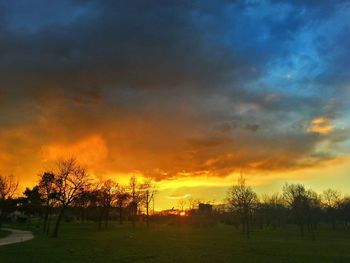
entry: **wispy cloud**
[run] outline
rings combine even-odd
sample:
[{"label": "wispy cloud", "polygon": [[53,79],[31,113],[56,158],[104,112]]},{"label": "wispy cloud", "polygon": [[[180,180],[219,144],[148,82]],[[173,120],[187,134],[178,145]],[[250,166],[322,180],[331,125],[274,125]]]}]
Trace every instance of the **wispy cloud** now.
[{"label": "wispy cloud", "polygon": [[192,196],[190,195],[192,194],[186,194],[182,195],[171,195],[166,197],[169,199],[175,200],[178,199],[186,199]]},{"label": "wispy cloud", "polygon": [[307,129],[308,132],[320,134],[325,135],[330,133],[333,131],[334,127],[335,126],[331,125],[331,120],[327,118],[322,117],[319,117],[312,119],[310,124],[308,128]]}]

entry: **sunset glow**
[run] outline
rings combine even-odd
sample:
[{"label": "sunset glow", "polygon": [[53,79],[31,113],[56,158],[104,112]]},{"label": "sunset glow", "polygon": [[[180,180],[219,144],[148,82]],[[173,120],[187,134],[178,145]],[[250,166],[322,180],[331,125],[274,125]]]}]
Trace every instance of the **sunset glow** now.
[{"label": "sunset glow", "polygon": [[39,174],[49,170],[60,158],[75,157],[93,178],[112,179],[121,184],[128,184],[130,177],[135,176],[141,181],[151,178],[156,182],[158,190],[155,202],[156,210],[176,207],[179,200],[197,199],[216,204],[224,200],[228,189],[241,173],[245,174],[248,184],[256,187],[258,194],[276,192],[286,182],[300,182],[318,189],[331,186],[343,191],[350,191],[350,132],[350,84],[349,20],[350,4],[342,3],[331,8],[327,5],[314,7],[311,1],[260,1],[245,1],[241,4],[219,1],[216,5],[173,1],[169,6],[161,1],[157,5],[128,1],[38,1],[38,5],[31,5],[26,1],[5,1],[0,4],[3,15],[0,30],[0,174],[12,174],[20,181],[19,195],[25,187],[37,184]]}]

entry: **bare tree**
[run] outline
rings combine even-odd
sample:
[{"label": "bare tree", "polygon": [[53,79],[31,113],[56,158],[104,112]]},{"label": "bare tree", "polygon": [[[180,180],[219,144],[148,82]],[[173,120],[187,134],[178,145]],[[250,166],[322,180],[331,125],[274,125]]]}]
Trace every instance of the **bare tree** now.
[{"label": "bare tree", "polygon": [[52,203],[55,198],[55,193],[54,181],[55,177],[53,173],[49,172],[46,172],[41,175],[38,186],[39,188],[39,192],[45,204],[44,220],[43,227],[43,231],[44,233],[48,233],[49,229],[49,219],[52,207]]},{"label": "bare tree", "polygon": [[0,175],[0,200],[4,200],[12,198],[15,194],[17,190],[18,186],[18,182],[14,177],[13,175],[6,176]]},{"label": "bare tree", "polygon": [[304,227],[306,220],[306,212],[308,204],[307,205],[308,201],[307,191],[303,185],[299,184],[285,184],[283,187],[283,196],[287,204],[290,208],[293,214],[297,224],[299,225],[301,235],[303,236],[304,234]]},{"label": "bare tree", "polygon": [[89,208],[93,209],[92,208],[96,206],[97,200],[97,196],[95,201],[94,190],[89,188],[84,189],[84,190],[75,200],[72,205],[75,207],[79,209],[79,217],[81,222],[84,222],[85,220],[88,216]]},{"label": "bare tree", "polygon": [[328,189],[324,190],[321,196],[322,202],[323,207],[325,208],[328,219],[331,223],[334,230],[335,229],[336,223],[336,210],[339,206],[341,199],[341,192],[333,189]]},{"label": "bare tree", "polygon": [[231,209],[239,214],[243,226],[243,230],[249,240],[250,237],[251,225],[251,220],[252,214],[258,203],[258,198],[256,194],[250,186],[246,186],[244,177],[241,175],[236,185],[233,185],[228,194],[228,202]]},{"label": "bare tree", "polygon": [[118,184],[112,180],[108,179],[110,180],[103,181],[101,185],[98,189],[99,195],[99,197],[98,197],[101,209],[100,210],[99,229],[101,229],[102,218],[105,222],[105,228],[109,227],[108,226],[109,216],[110,210],[116,200],[116,197]]},{"label": "bare tree", "polygon": [[322,203],[327,207],[329,207],[336,208],[339,203],[341,199],[341,192],[337,190],[331,189],[330,188],[325,190],[324,190],[322,194]]},{"label": "bare tree", "polygon": [[138,214],[140,207],[144,201],[145,195],[145,188],[144,184],[140,184],[137,180],[135,176],[132,176],[129,183],[130,194],[131,200],[129,204],[130,208],[130,212],[132,223],[133,228],[135,228]]},{"label": "bare tree", "polygon": [[5,207],[8,200],[12,199],[16,193],[18,186],[18,182],[14,177],[13,175],[6,176],[0,175],[0,227],[1,227],[5,213]]},{"label": "bare tree", "polygon": [[130,199],[130,195],[125,189],[125,187],[118,185],[117,189],[116,190],[116,204],[118,208],[119,216],[119,223],[122,224],[123,222],[123,210]]},{"label": "bare tree", "polygon": [[286,213],[284,203],[283,197],[278,193],[274,193],[276,194],[268,195],[263,195],[262,198],[262,202],[260,205],[260,209],[262,210],[264,219],[266,224],[271,225],[275,229],[276,227],[280,227],[284,217]]},{"label": "bare tree", "polygon": [[182,212],[184,211],[186,204],[187,203],[185,199],[181,198],[183,199],[178,200],[177,205],[179,210]]},{"label": "bare tree", "polygon": [[283,196],[293,215],[296,222],[299,226],[301,235],[304,236],[304,227],[306,223],[310,232],[311,231],[314,239],[314,230],[316,226],[318,215],[320,208],[320,200],[319,196],[315,192],[311,190],[307,190],[302,184],[285,184],[283,187]]},{"label": "bare tree", "polygon": [[138,184],[137,180],[135,176],[131,177],[131,178],[129,183],[131,199],[130,205],[130,209],[132,224],[133,228],[135,228],[136,224],[137,214],[139,201]]},{"label": "bare tree", "polygon": [[70,204],[79,197],[84,190],[89,184],[89,180],[86,171],[86,169],[79,165],[74,158],[69,158],[71,159],[62,160],[57,163],[57,170],[55,174],[54,185],[56,194],[56,198],[60,206],[60,210],[56,222],[53,234],[53,237],[57,237],[60,224],[63,217],[65,211]]},{"label": "bare tree", "polygon": [[201,204],[201,201],[197,199],[189,198],[188,200],[188,204],[189,210],[193,210],[197,208],[199,204],[200,202]]},{"label": "bare tree", "polygon": [[[155,185],[150,178],[141,185],[141,189],[143,198],[143,203],[145,207],[146,211],[146,222],[148,228],[149,226],[149,212],[151,204],[152,201],[153,203],[157,190]],[[154,207],[154,204],[153,205]]]},{"label": "bare tree", "polygon": [[339,213],[339,217],[342,221],[346,227],[347,228],[349,228],[350,226],[350,198],[349,196],[345,196],[347,197],[342,198],[338,207],[337,212]]}]

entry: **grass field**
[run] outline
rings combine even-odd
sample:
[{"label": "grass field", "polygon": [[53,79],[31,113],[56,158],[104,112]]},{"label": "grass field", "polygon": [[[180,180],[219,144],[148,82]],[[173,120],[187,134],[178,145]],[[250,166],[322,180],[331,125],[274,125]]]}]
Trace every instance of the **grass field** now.
[{"label": "grass field", "polygon": [[93,263],[102,262],[207,262],[298,262],[350,262],[350,231],[342,229],[334,231],[325,227],[318,231],[316,241],[312,241],[310,236],[300,237],[297,230],[291,227],[277,231],[271,230],[264,230],[255,232],[250,240],[246,240],[238,230],[230,226],[221,225],[211,228],[193,228],[186,226],[177,226],[157,225],[148,229],[140,226],[133,232],[129,225],[121,226],[114,224],[106,231],[96,231],[92,224],[69,223],[63,224],[61,234],[57,240],[38,234],[34,240],[25,243],[0,247],[0,263],[27,262],[46,262],[50,263],[61,262],[89,262]]}]

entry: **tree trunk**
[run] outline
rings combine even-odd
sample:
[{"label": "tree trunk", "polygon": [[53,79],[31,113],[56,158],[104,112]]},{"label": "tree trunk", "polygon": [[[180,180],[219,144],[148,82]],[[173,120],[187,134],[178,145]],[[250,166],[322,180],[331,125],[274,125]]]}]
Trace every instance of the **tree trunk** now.
[{"label": "tree trunk", "polygon": [[103,213],[103,208],[101,208],[99,209],[98,222],[98,230],[100,231],[102,227]]},{"label": "tree trunk", "polygon": [[334,215],[331,216],[332,225],[332,229],[335,230],[336,228],[336,219]]},{"label": "tree trunk", "polygon": [[312,241],[315,241],[316,239],[315,230],[313,226],[312,229],[312,233],[311,231],[312,237]]},{"label": "tree trunk", "polygon": [[46,225],[48,224],[49,210],[50,209],[49,204],[46,204],[45,214],[44,216],[43,229],[43,233],[46,233],[47,229],[48,226]]},{"label": "tree trunk", "polygon": [[249,218],[249,214],[246,214],[246,219],[245,217],[246,225],[246,234],[248,240],[250,237],[250,224],[249,220],[250,222]]},{"label": "tree trunk", "polygon": [[242,231],[244,235],[246,232],[246,222],[243,218],[242,221]]},{"label": "tree trunk", "polygon": [[304,235],[304,227],[303,223],[299,223],[300,231],[302,238]]},{"label": "tree trunk", "polygon": [[109,207],[107,207],[105,213],[105,229],[109,228],[108,227],[109,215]]},{"label": "tree trunk", "polygon": [[133,202],[131,207],[132,213],[132,226],[134,230],[136,226],[137,212],[137,204],[134,202]]},{"label": "tree trunk", "polygon": [[146,222],[148,228],[149,226],[149,192],[147,189],[146,196]]},{"label": "tree trunk", "polygon": [[60,224],[64,214],[65,210],[66,207],[64,206],[62,207],[57,219],[55,227],[53,233],[53,237],[56,237],[54,238],[58,237],[58,232]]},{"label": "tree trunk", "polygon": [[85,209],[86,208],[82,207],[80,209],[80,219],[81,223],[84,223],[85,219]]},{"label": "tree trunk", "polygon": [[51,219],[50,218],[51,212],[49,212],[49,214],[47,224],[46,235],[49,235],[51,226]]}]

